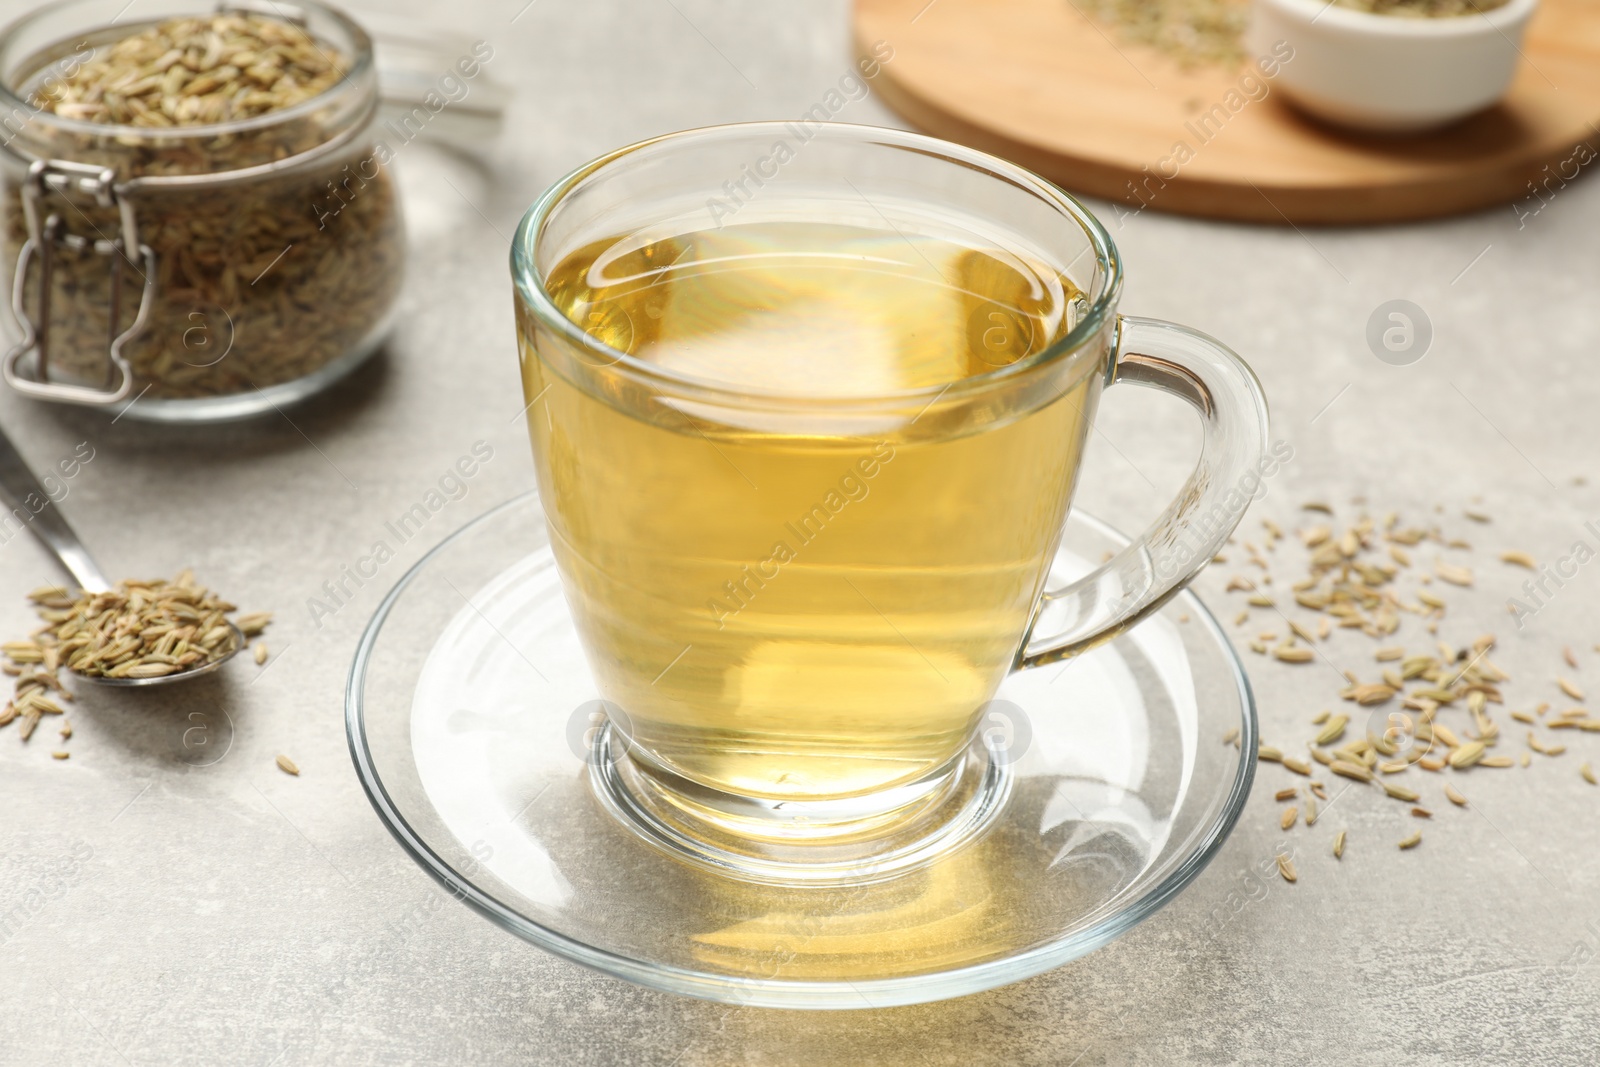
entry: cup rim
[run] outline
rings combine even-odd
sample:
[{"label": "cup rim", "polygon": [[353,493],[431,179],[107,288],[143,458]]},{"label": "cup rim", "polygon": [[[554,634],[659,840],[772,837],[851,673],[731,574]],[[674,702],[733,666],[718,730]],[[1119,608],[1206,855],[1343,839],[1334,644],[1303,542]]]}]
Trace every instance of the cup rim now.
[{"label": "cup rim", "polygon": [[521,302],[547,328],[602,358],[608,371],[620,368],[632,377],[656,385],[703,396],[754,401],[776,406],[848,409],[925,401],[929,406],[941,398],[966,395],[992,389],[1071,356],[1095,338],[1115,311],[1123,280],[1122,260],[1108,231],[1084,204],[1055,184],[1025,168],[988,153],[938,138],[893,128],[851,123],[823,122],[807,126],[817,134],[873,139],[995,172],[1058,207],[1078,224],[1089,240],[1105,282],[1085,315],[1064,337],[1031,356],[1000,368],[937,385],[865,395],[840,396],[759,389],[675,371],[637,358],[592,337],[560,311],[548,293],[534,256],[534,247],[553,210],[585,179],[637,151],[662,143],[691,140],[733,130],[754,133],[784,131],[789,124],[775,120],[709,125],[650,137],[612,151],[579,166],[549,186],[526,211],[513,237],[510,258],[514,285]]}]

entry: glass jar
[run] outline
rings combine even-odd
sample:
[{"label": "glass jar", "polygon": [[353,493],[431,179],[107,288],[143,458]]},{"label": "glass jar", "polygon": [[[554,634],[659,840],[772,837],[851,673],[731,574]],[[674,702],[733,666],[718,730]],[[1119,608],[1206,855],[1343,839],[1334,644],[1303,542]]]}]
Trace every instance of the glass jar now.
[{"label": "glass jar", "polygon": [[[379,90],[370,39],[349,17],[314,0],[264,5],[177,0],[140,4],[141,24],[115,23],[127,0],[65,0],[24,17],[0,33],[0,253],[19,340],[0,364],[9,385],[32,397],[119,409],[131,416],[163,421],[210,421],[246,416],[304,398],[347,374],[378,347],[390,323],[402,282],[404,237],[396,190],[385,166],[390,150],[373,136]],[[267,16],[299,25],[320,47],[340,51],[350,64],[345,77],[313,98],[254,117],[206,125],[153,127],[96,123],[54,113],[32,102],[34,88],[70,74],[104,47],[154,22],[232,12]]]}]

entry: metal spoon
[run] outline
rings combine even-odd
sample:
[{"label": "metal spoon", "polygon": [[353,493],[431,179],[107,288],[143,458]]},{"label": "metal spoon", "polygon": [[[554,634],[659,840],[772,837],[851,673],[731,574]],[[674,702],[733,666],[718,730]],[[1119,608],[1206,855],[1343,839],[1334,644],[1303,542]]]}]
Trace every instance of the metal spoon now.
[{"label": "metal spoon", "polygon": [[[32,516],[25,523],[86,593],[108,592],[110,584],[60,510],[4,432],[0,429],[0,498],[12,509]],[[244,636],[232,623],[227,622],[233,638],[232,650],[212,662],[173,674],[149,678],[110,678],[73,672],[75,676],[98,685],[121,687],[145,687],[185,681],[213,672],[245,646]],[[36,511],[26,502],[31,495],[35,501],[49,501]]]}]

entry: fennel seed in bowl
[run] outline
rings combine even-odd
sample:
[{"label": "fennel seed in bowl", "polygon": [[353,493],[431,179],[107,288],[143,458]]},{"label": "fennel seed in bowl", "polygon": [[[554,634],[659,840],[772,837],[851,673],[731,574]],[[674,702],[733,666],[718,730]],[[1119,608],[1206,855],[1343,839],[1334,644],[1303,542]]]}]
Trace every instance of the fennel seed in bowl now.
[{"label": "fennel seed in bowl", "polygon": [[1401,18],[1448,18],[1487,12],[1504,6],[1509,0],[1332,0],[1337,6],[1368,13]]}]

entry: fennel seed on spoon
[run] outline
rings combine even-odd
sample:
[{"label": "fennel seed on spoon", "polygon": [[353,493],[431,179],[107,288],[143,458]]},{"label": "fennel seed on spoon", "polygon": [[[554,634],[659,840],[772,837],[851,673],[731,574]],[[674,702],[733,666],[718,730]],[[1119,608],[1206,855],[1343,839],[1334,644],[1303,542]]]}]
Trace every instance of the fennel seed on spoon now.
[{"label": "fennel seed on spoon", "polygon": [[[192,571],[185,568],[173,580],[124,580],[107,592],[71,594],[64,586],[44,586],[27,595],[44,624],[26,639],[0,644],[5,660],[0,670],[16,678],[14,697],[0,712],[0,727],[20,718],[20,738],[27,741],[43,716],[64,714],[61,703],[74,699],[59,679],[61,667],[88,677],[145,679],[179,674],[214,663],[233,652],[235,639],[226,617],[238,609],[195,581]],[[269,612],[241,615],[234,624],[246,639],[261,633],[272,619]],[[63,741],[72,734],[64,727]]]}]

